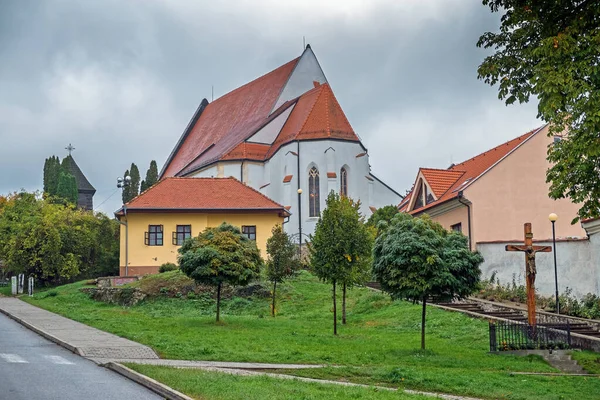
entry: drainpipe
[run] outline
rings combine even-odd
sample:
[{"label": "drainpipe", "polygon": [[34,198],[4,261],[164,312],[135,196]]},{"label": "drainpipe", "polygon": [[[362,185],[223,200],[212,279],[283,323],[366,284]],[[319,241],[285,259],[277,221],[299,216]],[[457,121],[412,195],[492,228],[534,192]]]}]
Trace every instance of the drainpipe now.
[{"label": "drainpipe", "polygon": [[299,254],[300,260],[302,257],[302,223],[301,200],[301,191],[300,168],[300,142],[298,139],[297,146],[297,183],[298,203],[298,207],[299,229]]},{"label": "drainpipe", "polygon": [[471,241],[472,243],[471,226],[471,205],[468,203],[463,201],[464,197],[463,195],[463,191],[459,191],[458,194],[458,200],[459,202],[467,207],[468,219],[468,234],[469,250],[472,250],[472,246]]},{"label": "drainpipe", "polygon": [[120,220],[122,219],[117,219],[120,224],[125,226],[125,264],[126,262],[125,269],[125,276],[128,276],[128,231],[127,212],[127,208],[125,203],[123,206],[124,216],[126,221],[124,222]]}]

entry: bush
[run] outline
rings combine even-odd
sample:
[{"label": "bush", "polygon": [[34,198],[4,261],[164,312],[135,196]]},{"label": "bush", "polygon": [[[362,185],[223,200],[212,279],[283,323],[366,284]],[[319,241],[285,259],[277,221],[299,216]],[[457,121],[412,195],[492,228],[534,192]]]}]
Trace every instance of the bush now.
[{"label": "bush", "polygon": [[178,268],[179,267],[175,264],[170,262],[169,262],[162,264],[159,268],[159,273],[162,273],[177,270]]}]

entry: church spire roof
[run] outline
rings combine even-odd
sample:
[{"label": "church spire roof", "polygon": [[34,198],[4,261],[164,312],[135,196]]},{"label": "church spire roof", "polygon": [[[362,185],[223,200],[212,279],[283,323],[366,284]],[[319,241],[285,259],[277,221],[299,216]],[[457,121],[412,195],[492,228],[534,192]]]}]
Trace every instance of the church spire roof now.
[{"label": "church spire roof", "polygon": [[66,158],[68,161],[68,165],[70,173],[75,177],[77,184],[78,191],[83,192],[95,192],[96,190],[91,184],[83,173],[70,153]]}]

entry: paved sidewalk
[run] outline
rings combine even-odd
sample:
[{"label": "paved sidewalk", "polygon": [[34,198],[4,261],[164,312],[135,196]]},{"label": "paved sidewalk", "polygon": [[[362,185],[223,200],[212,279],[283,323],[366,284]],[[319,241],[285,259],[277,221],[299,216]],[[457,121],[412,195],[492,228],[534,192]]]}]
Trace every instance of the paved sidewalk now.
[{"label": "paved sidewalk", "polygon": [[84,357],[90,358],[113,359],[159,359],[157,355],[151,348],[66,318],[34,306],[15,298],[0,297],[0,312],[6,315],[46,338]]}]

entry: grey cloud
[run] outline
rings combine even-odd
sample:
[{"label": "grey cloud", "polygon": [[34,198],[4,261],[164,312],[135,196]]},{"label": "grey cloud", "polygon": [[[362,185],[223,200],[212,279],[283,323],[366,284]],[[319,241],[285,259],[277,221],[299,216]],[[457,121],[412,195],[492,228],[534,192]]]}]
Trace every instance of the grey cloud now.
[{"label": "grey cloud", "polygon": [[[539,125],[533,105],[506,107],[496,97],[496,91],[476,79],[476,67],[486,53],[474,46],[481,32],[495,29],[499,20],[478,2],[450,1],[381,1],[324,3],[319,13],[318,1],[278,2],[269,0],[228,2],[170,1],[74,1],[60,0],[40,2],[4,0],[0,19],[0,150],[0,194],[23,188],[34,190],[40,188],[43,160],[51,154],[65,155],[64,147],[71,141],[77,149],[73,155],[97,191],[94,203],[99,204],[115,191],[114,181],[134,160],[144,173],[151,159],[163,163],[203,96],[210,99],[212,84],[217,97],[298,56],[302,50],[302,36],[307,36],[348,118],[369,149],[374,173],[400,192],[412,185],[418,166],[447,167],[451,158],[456,163]],[[120,205],[117,193],[100,208],[109,214]]]}]

